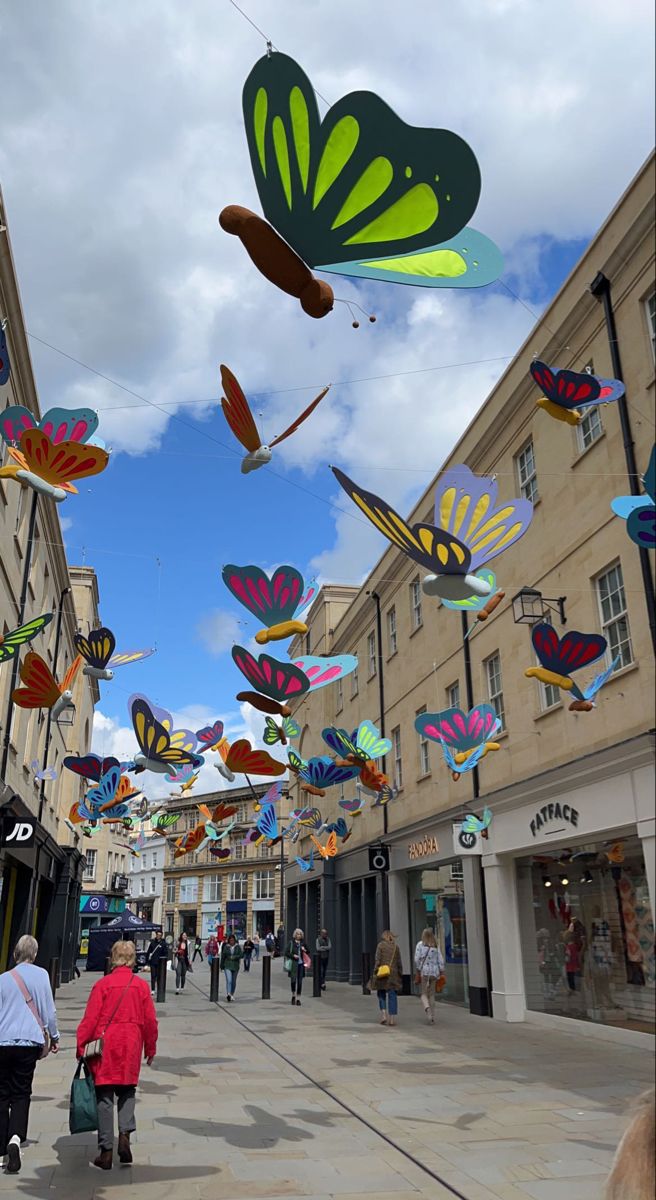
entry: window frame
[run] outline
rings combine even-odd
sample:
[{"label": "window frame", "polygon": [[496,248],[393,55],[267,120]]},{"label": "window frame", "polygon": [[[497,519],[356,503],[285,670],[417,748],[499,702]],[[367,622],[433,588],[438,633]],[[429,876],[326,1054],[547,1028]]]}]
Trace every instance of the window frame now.
[{"label": "window frame", "polygon": [[656,364],[656,289],[653,289],[645,298],[643,302],[643,307],[647,328],[647,332],[650,343],[652,354],[652,360]]},{"label": "window frame", "polygon": [[359,694],[359,665],[358,664],[350,674],[351,682],[351,699],[356,698]]},{"label": "window frame", "polygon": [[[193,905],[198,903],[198,875],[180,877],[179,885],[179,905]],[[188,890],[194,893],[193,895],[185,895],[186,889],[182,886],[186,884],[195,884],[195,888],[191,886]]]},{"label": "window frame", "polygon": [[[97,848],[89,848],[85,853],[85,864],[83,868],[82,882],[94,882],[96,877],[98,858],[98,852]],[[91,864],[89,861],[90,854],[92,858]]]},{"label": "window frame", "polygon": [[[446,687],[447,703],[447,708],[453,708],[460,709],[460,682],[458,678]],[[454,690],[457,694],[454,700],[453,696]]]},{"label": "window frame", "polygon": [[[253,873],[253,900],[275,900],[275,870],[258,870]],[[264,886],[267,890],[263,891]]]},{"label": "window frame", "polygon": [[[233,901],[245,901],[248,897],[248,872],[231,872],[228,877],[228,900]],[[239,895],[235,894],[239,889]]]},{"label": "window frame", "polygon": [[[500,651],[498,649],[484,660],[484,664],[488,696],[488,700],[501,722],[499,733],[506,731],[506,718],[502,668]],[[492,692],[491,666],[495,661],[498,662],[498,678],[500,686],[498,691]],[[496,702],[499,699],[500,696],[500,712]]]},{"label": "window frame", "polygon": [[410,583],[410,596],[412,633],[424,626],[423,625],[422,593],[420,577],[417,574]]},{"label": "window frame", "polygon": [[[579,455],[584,453],[599,440],[603,437],[605,431],[601,417],[600,409],[598,405],[593,405],[582,412],[582,418],[575,428],[576,442]],[[593,435],[586,442],[586,428],[591,430],[594,425]]]},{"label": "window frame", "polygon": [[165,904],[175,904],[176,896],[176,882],[175,878],[170,878],[166,880],[166,887]]},{"label": "window frame", "polygon": [[[620,663],[616,669],[618,671],[630,666],[634,665],[635,661],[626,594],[621,559],[617,558],[594,577],[594,586],[599,616],[601,632],[608,642],[608,647],[605,658],[606,664],[609,665],[621,650],[622,645],[628,644],[630,658],[625,663],[623,653]],[[611,614],[607,619],[604,615],[603,602],[600,586],[601,580],[610,575],[612,571],[617,571],[619,575],[619,590],[622,596],[623,607],[619,612]],[[619,651],[612,646],[608,631],[621,621],[625,621],[626,627],[626,638],[618,643]],[[608,592],[608,599],[617,592]]]},{"label": "window frame", "polygon": [[342,711],[344,703],[343,676],[340,676],[336,682],[337,689],[336,696],[336,715]]},{"label": "window frame", "polygon": [[368,672],[368,679],[373,678],[377,672],[377,657],[376,636],[373,630],[367,636],[367,650]]},{"label": "window frame", "polygon": [[[417,729],[417,733],[419,744],[419,765],[420,779],[431,773],[430,752],[430,741]],[[425,715],[427,711],[427,706],[423,705],[419,710],[417,710],[415,716]]]},{"label": "window frame", "polygon": [[398,635],[396,617],[396,608],[393,604],[387,612],[388,655],[390,657],[397,653],[398,647]]},{"label": "window frame", "polygon": [[[518,486],[522,497],[534,504],[540,499],[537,471],[537,466],[534,441],[531,434],[514,456],[514,460]],[[532,473],[523,478],[524,469],[521,461],[523,457],[530,450],[532,465]]]},{"label": "window frame", "polygon": [[222,901],[222,876],[217,873],[205,875],[203,881],[203,902],[220,904]]},{"label": "window frame", "polygon": [[402,751],[401,726],[397,725],[391,732],[393,763],[393,770],[394,786],[400,791],[403,786],[403,772]]}]

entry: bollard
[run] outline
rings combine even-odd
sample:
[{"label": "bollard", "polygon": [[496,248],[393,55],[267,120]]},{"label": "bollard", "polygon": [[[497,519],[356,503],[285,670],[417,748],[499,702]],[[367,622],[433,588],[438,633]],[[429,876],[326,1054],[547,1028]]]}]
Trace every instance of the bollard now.
[{"label": "bollard", "polygon": [[312,961],[312,974],[313,990],[312,994],[314,998],[321,998],[322,994],[321,985],[321,971],[320,964],[321,962],[320,955],[314,954]]},{"label": "bollard", "polygon": [[54,998],[56,993],[59,968],[59,958],[51,958],[49,961],[48,972],[52,993]]},{"label": "bollard", "polygon": [[214,957],[210,967],[210,1003],[218,1003],[219,999],[220,969],[220,961],[218,957]]},{"label": "bollard", "polygon": [[111,965],[111,957],[109,956],[105,958],[104,975],[106,976],[111,973],[112,968]]},{"label": "bollard", "polygon": [[261,998],[268,1000],[271,998],[271,956],[267,954],[262,959],[262,977]]},{"label": "bollard", "polygon": [[369,981],[371,977],[371,956],[369,952],[362,952],[362,991],[363,995],[370,995]]},{"label": "bollard", "polygon": [[166,999],[166,986],[168,966],[168,962],[167,958],[159,958],[157,966],[156,1003],[164,1003]]}]

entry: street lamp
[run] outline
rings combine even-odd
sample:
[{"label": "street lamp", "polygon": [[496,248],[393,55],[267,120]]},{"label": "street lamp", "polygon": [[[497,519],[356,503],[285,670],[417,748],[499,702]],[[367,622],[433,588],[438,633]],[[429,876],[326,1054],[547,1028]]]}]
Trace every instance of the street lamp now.
[{"label": "street lamp", "polygon": [[558,614],[561,624],[566,624],[565,607],[566,597],[552,598],[545,598],[539,590],[529,587],[524,587],[512,598],[513,615],[515,624],[524,623],[532,625],[545,619],[550,611]]}]

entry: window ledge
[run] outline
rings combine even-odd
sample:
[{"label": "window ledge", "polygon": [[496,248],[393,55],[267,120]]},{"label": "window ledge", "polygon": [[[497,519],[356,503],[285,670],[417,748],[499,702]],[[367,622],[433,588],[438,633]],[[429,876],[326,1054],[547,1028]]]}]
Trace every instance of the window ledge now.
[{"label": "window ledge", "polygon": [[562,701],[559,701],[545,709],[541,709],[534,717],[534,721],[538,721],[554,713],[562,710],[564,706]]},{"label": "window ledge", "polygon": [[376,677],[377,672],[375,671],[368,675],[367,679],[367,683],[368,683]]},{"label": "window ledge", "polygon": [[386,662],[389,663],[393,658],[397,656],[398,652],[398,647],[397,650],[392,651],[386,658]]},{"label": "window ledge", "polygon": [[429,771],[422,774],[417,777],[416,782],[419,783],[432,778],[432,771]]},{"label": "window ledge", "polygon": [[634,661],[618,669],[607,681],[604,687],[608,687],[610,683],[631,673],[639,669],[639,662]]},{"label": "window ledge", "polygon": [[606,430],[604,428],[599,436],[592,441],[587,447],[578,451],[571,464],[572,470],[579,464],[582,459],[586,457],[591,450],[606,438]]},{"label": "window ledge", "polygon": [[423,629],[423,620],[420,624],[413,628],[409,636],[412,638]]}]

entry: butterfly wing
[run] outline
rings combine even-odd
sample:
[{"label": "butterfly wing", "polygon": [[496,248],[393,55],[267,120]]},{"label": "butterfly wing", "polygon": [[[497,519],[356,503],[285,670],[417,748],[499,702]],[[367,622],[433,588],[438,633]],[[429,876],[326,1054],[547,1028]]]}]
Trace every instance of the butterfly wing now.
[{"label": "butterfly wing", "polygon": [[30,471],[43,480],[53,485],[65,488],[74,481],[100,473],[106,468],[109,458],[108,452],[98,446],[86,445],[72,441],[64,441],[55,446],[41,430],[27,429],[20,438],[20,452],[24,457]]},{"label": "butterfly wing", "polygon": [[314,691],[352,673],[358,666],[357,656],[345,654],[325,657],[309,655],[301,656],[294,659],[295,666],[302,671],[309,682],[309,690]]},{"label": "butterfly wing", "polygon": [[300,736],[301,732],[301,727],[293,718],[289,717],[282,718],[282,727],[285,735],[288,740],[294,739]]},{"label": "butterfly wing", "polygon": [[83,778],[97,782],[99,781],[103,773],[102,767],[103,763],[99,756],[92,753],[82,756],[77,756],[69,755],[64,758],[63,765],[77,775]]},{"label": "butterfly wing", "polygon": [[314,578],[307,586],[300,599],[298,605],[293,614],[293,619],[298,619],[299,615],[307,609],[311,605],[319,590]]},{"label": "butterfly wing", "polygon": [[463,611],[476,613],[483,609],[498,590],[495,572],[485,568],[472,573],[484,582],[489,589],[486,595],[472,595],[461,600],[452,600],[442,597],[441,602],[442,606],[453,611]]},{"label": "butterfly wing", "polygon": [[559,640],[553,628],[545,623],[540,623],[532,628],[532,641],[540,662],[545,668],[567,676],[574,671],[590,664],[605,654],[607,647],[607,640],[599,635],[587,635],[575,630],[569,631]]},{"label": "butterfly wing", "polygon": [[269,444],[271,448],[281,443],[298,429],[301,424],[308,418],[330,389],[328,385],[319,394],[292,424],[281,434],[276,436]]},{"label": "butterfly wing", "polygon": [[88,808],[98,811],[113,804],[118,789],[121,772],[120,767],[116,766],[110,768],[101,778],[97,786],[86,793],[85,801]]},{"label": "butterfly wing", "polygon": [[67,409],[55,407],[47,411],[38,424],[39,430],[46,434],[54,445],[58,445],[62,442],[86,443],[95,433],[98,427],[98,414],[90,409]]},{"label": "butterfly wing", "polygon": [[346,782],[355,777],[359,771],[359,766],[347,767],[340,767],[328,756],[316,756],[308,760],[305,770],[308,782],[315,786],[323,789]]},{"label": "butterfly wing", "polygon": [[592,701],[601,689],[606,683],[621,664],[621,657],[617,656],[608,667],[607,667],[595,677],[591,684],[583,690],[583,699]]},{"label": "butterfly wing", "polygon": [[367,760],[374,760],[389,754],[392,748],[392,743],[389,739],[381,738],[379,730],[368,719],[360,723],[357,733],[357,748]]},{"label": "butterfly wing", "polygon": [[522,498],[510,500],[496,507],[497,485],[493,479],[476,477],[466,465],[459,465],[445,473],[438,482],[435,497],[435,525],[459,539],[469,550],[471,557],[470,566],[472,570],[481,567],[515,542],[527,531],[533,516],[533,504]]},{"label": "butterfly wing", "polygon": [[298,699],[310,689],[310,682],[304,671],[292,663],[282,662],[262,653],[257,659],[241,646],[232,646],[233,660],[247,680],[259,692],[277,701],[286,701]]},{"label": "butterfly wing", "polygon": [[498,717],[494,709],[491,705],[483,703],[474,706],[467,715],[466,719],[467,733],[467,739],[471,746],[474,747],[484,743],[492,737],[499,727]]},{"label": "butterfly wing", "polygon": [[115,638],[111,630],[102,626],[100,629],[91,630],[87,637],[77,632],[74,636],[74,643],[77,651],[90,666],[100,669],[106,668],[115,649]]},{"label": "butterfly wing", "polygon": [[[6,444],[10,446],[18,444],[22,435],[26,430],[36,428],[36,423],[31,413],[23,405],[10,405],[0,415],[0,435]],[[0,335],[0,355],[2,352],[2,347],[6,346],[3,331]]]},{"label": "butterfly wing", "polygon": [[81,666],[82,662],[82,657],[78,654],[69,667],[64,676],[60,689],[60,694],[70,690]]},{"label": "butterfly wing", "polygon": [[256,62],[243,88],[243,109],[252,169],[265,216],[308,265],[357,263],[364,255],[375,260],[382,255],[405,255],[442,242],[460,233],[475,210],[480,192],[480,170],[469,145],[449,130],[415,128],[404,123],[381,98],[364,90],[342,97],[320,121],[315,94],[309,80],[295,60],[277,52]]},{"label": "butterfly wing", "polygon": [[20,667],[20,678],[24,686],[13,691],[12,697],[13,703],[22,708],[52,708],[61,695],[59,687],[47,663],[35,652],[29,651]]},{"label": "butterfly wing", "polygon": [[418,715],[415,719],[415,729],[424,737],[460,751],[472,748],[468,735],[467,716],[458,708],[454,707],[434,713],[425,713]]},{"label": "butterfly wing", "polygon": [[195,734],[200,750],[205,751],[218,748],[218,743],[222,740],[224,733],[224,722],[218,719],[213,725],[203,727],[199,730]]},{"label": "butterfly wing", "polygon": [[282,740],[281,735],[281,728],[273,718],[267,716],[265,719],[265,727],[262,738],[266,746],[272,746]]},{"label": "butterfly wing", "polygon": [[357,815],[364,806],[363,801],[357,798],[345,799],[338,801],[339,806],[346,812],[352,815]]},{"label": "butterfly wing", "polygon": [[221,365],[220,370],[224,396],[221,401],[221,405],[228,424],[238,440],[247,451],[253,452],[259,449],[261,442],[248,402],[235,376],[225,365]]},{"label": "butterfly wing", "polygon": [[649,550],[656,548],[656,507],[648,502],[646,504],[636,508],[630,514],[627,520],[627,531],[632,541],[641,548]]},{"label": "butterfly wing", "polygon": [[282,775],[286,769],[285,764],[273,759],[265,750],[253,750],[250,743],[247,739],[239,739],[231,745],[226,761],[226,765],[231,772],[258,775],[269,775],[273,776]]},{"label": "butterfly wing", "polygon": [[468,813],[463,820],[461,826],[461,831],[468,833],[477,833],[481,831],[483,827],[483,823],[475,813]]},{"label": "butterfly wing", "polygon": [[335,727],[327,727],[322,730],[322,738],[327,746],[331,750],[342,758],[350,754],[357,755],[357,747],[355,741],[351,739],[346,730]]},{"label": "butterfly wing", "polygon": [[168,732],[155,716],[147,701],[140,696],[132,700],[130,708],[134,732],[141,751],[150,760],[164,764],[179,765],[186,764],[194,760],[195,756],[178,747],[172,746]]},{"label": "butterfly wing", "polygon": [[278,567],[270,578],[260,567],[252,565],[241,567],[229,563],[223,568],[222,577],[227,588],[244,607],[267,627],[290,620],[294,617],[303,596],[303,577],[297,569],[288,565]]},{"label": "butterfly wing", "polygon": [[137,662],[152,656],[156,652],[154,648],[147,648],[135,650],[116,652],[110,659],[107,665],[111,669]]},{"label": "butterfly wing", "polygon": [[537,360],[530,365],[530,373],[540,389],[548,400],[567,410],[598,403],[601,391],[600,382],[596,377],[586,372],[580,373],[565,369],[559,370],[551,368],[541,361]]},{"label": "butterfly wing", "polygon": [[279,836],[279,829],[277,816],[274,804],[268,804],[263,806],[256,823],[256,829],[266,838],[271,841],[276,840]]},{"label": "butterfly wing", "polygon": [[46,613],[27,622],[21,626],[4,634],[0,634],[0,663],[14,657],[20,646],[30,642],[49,624],[53,617],[54,613]]},{"label": "butterfly wing", "polygon": [[411,526],[382,499],[358,486],[336,467],[332,467],[333,474],[340,485],[369,520],[391,543],[401,549],[414,561],[427,570],[439,574],[467,574],[472,556],[466,546],[454,536],[433,526],[421,523]]}]

